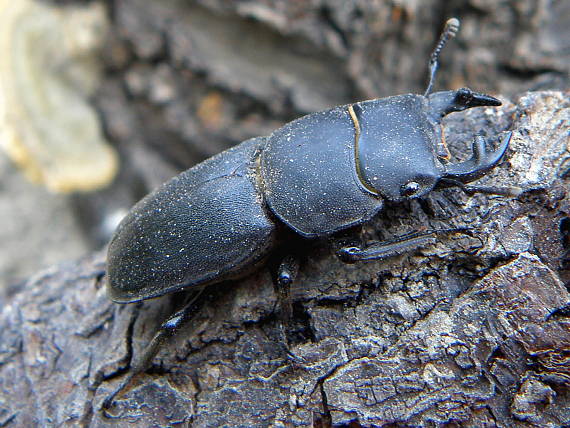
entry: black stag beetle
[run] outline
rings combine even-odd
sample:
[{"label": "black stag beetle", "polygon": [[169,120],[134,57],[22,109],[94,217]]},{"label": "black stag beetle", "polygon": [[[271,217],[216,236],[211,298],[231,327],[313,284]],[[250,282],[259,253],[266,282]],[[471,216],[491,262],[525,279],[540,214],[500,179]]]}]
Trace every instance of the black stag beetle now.
[{"label": "black stag beetle", "polygon": [[[480,192],[494,194],[513,194],[512,188],[469,187],[464,184],[480,178],[499,163],[508,147],[511,134],[506,134],[496,149],[488,152],[484,139],[478,135],[472,144],[473,156],[468,160],[454,164],[445,162],[441,155],[443,137],[440,122],[445,115],[474,107],[502,105],[498,99],[466,89],[431,93],[440,53],[447,41],[458,32],[459,21],[454,18],[448,21],[430,58],[430,79],[425,95],[408,94],[358,102],[307,115],[291,122],[266,137],[252,138],[183,172],[137,203],[119,226],[109,246],[107,265],[107,285],[109,296],[114,302],[128,303],[156,297],[183,289],[201,290],[206,285],[238,277],[252,271],[280,242],[281,230],[286,229],[304,238],[327,237],[367,221],[380,211],[385,200],[402,201],[420,197],[437,188],[458,186],[467,192]],[[338,249],[337,254],[343,261],[352,262],[385,258],[433,242],[436,230],[408,235],[389,242],[377,242],[365,247],[347,246]],[[191,315],[195,308],[196,298],[165,322],[141,356],[131,364],[131,374],[117,391],[121,390],[133,375],[145,369],[165,339],[173,334]],[[287,289],[299,268],[295,257],[287,256],[277,271],[277,288]],[[103,404],[110,405],[116,392]]]}]

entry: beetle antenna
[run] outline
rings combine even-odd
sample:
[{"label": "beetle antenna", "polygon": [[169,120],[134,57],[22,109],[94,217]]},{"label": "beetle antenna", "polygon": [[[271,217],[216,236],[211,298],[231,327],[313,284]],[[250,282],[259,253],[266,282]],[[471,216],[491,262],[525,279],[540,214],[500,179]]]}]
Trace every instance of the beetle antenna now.
[{"label": "beetle antenna", "polygon": [[438,42],[430,57],[429,66],[430,73],[430,77],[428,85],[426,90],[423,96],[427,96],[432,90],[435,79],[435,77],[439,62],[439,56],[446,44],[451,38],[455,37],[458,31],[460,26],[460,21],[456,18],[449,18],[446,22],[443,32],[441,34]]}]

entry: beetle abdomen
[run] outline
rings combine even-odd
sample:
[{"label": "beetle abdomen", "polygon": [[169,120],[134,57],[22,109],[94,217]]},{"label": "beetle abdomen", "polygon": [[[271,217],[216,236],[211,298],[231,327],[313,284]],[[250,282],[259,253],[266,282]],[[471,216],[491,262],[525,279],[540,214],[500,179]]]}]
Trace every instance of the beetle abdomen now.
[{"label": "beetle abdomen", "polygon": [[342,106],[333,109],[309,115],[292,122],[274,132],[268,139],[267,145],[262,154],[262,166],[261,170],[268,204],[277,217],[298,233],[306,237],[324,236],[371,218],[382,206],[382,200],[369,193],[359,181],[356,171],[354,148],[356,132],[354,123],[349,113],[348,106]]},{"label": "beetle abdomen", "polygon": [[256,186],[252,171],[255,154],[264,141],[260,138],[246,141],[238,146],[206,161],[174,178],[138,203],[120,225],[109,247],[108,260],[108,287],[111,298],[118,302],[130,302],[158,296],[183,288],[221,280],[224,276],[240,270],[265,255],[265,250],[273,244],[274,225],[267,216],[262,204],[262,198]]}]

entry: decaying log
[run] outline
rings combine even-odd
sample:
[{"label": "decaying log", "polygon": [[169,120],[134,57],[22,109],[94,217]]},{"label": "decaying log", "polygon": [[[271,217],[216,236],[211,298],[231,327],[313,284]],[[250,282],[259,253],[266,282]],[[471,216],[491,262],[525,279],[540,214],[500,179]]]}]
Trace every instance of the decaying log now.
[{"label": "decaying log", "polygon": [[482,195],[469,197],[454,188],[433,193],[427,198],[404,205],[390,204],[364,231],[367,238],[387,238],[422,228],[469,227],[473,233],[443,237],[438,244],[387,261],[345,265],[333,257],[327,242],[317,244],[306,261],[293,291],[298,333],[291,349],[296,358],[291,360],[279,342],[276,296],[267,268],[242,281],[210,288],[208,302],[197,314],[193,324],[159,353],[152,368],[138,377],[107,412],[101,411],[101,403],[128,371],[133,353],[138,353],[183,296],[175,295],[136,305],[116,305],[109,302],[99,279],[104,269],[103,252],[41,272],[5,303],[0,316],[0,426],[110,426],[120,422],[122,426],[321,426],[349,424],[367,426],[561,426],[570,424],[570,296],[565,285],[569,280],[570,179],[569,93],[535,91],[497,109],[475,109],[446,122],[448,144],[459,157],[465,156],[471,134],[480,129],[493,139],[510,128],[515,132],[506,160],[481,182],[521,186],[524,191],[517,199]]}]

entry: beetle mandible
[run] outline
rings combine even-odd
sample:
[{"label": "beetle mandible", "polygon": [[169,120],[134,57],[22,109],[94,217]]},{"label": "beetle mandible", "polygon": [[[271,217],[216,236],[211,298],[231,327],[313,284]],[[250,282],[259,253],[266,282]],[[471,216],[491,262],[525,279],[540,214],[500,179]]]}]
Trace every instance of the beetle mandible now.
[{"label": "beetle mandible", "polygon": [[[511,134],[506,134],[495,150],[488,150],[484,139],[478,135],[472,143],[473,157],[460,163],[447,163],[439,151],[444,141],[440,124],[445,115],[474,107],[502,105],[498,99],[465,88],[432,93],[440,53],[447,41],[458,32],[459,21],[453,18],[448,21],[430,58],[428,87],[423,95],[407,94],[359,102],[307,115],[285,125],[268,136],[250,139],[197,165],[175,177],[137,203],[120,224],[109,246],[107,265],[107,287],[111,300],[120,303],[130,303],[189,288],[200,289],[204,286],[243,275],[262,262],[279,243],[280,230],[286,229],[305,238],[328,237],[369,220],[381,210],[384,200],[399,201],[420,197],[437,188],[460,186],[464,191],[500,194],[512,194],[509,189],[470,187],[464,185],[481,177],[498,164],[508,147]],[[434,241],[432,231],[413,234],[387,243],[377,242],[367,246],[344,246],[336,253],[343,261],[350,262],[386,258]],[[132,372],[142,371],[153,358],[163,340],[173,334],[194,310],[192,302],[165,322],[138,361],[132,364]],[[285,289],[293,280],[298,267],[294,258],[286,257],[278,271],[277,285]]]}]

